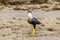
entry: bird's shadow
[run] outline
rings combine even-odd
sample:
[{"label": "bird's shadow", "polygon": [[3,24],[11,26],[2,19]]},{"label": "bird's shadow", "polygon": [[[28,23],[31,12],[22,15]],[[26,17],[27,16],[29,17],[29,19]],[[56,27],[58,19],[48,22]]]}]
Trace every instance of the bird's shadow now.
[{"label": "bird's shadow", "polygon": [[25,37],[36,37],[36,32],[35,35],[30,35],[32,34],[31,30],[32,31],[31,29],[29,32],[28,30],[25,34]]},{"label": "bird's shadow", "polygon": [[35,33],[35,35],[31,35],[32,33],[33,32],[29,31],[26,33],[25,34],[26,39],[28,37],[39,37],[44,35],[38,35],[38,33]]}]

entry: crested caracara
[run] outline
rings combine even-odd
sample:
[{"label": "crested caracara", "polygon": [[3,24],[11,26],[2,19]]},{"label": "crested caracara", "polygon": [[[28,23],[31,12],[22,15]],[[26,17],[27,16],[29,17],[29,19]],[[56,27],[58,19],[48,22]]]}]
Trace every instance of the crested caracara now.
[{"label": "crested caracara", "polygon": [[35,33],[36,25],[38,24],[42,24],[42,26],[44,26],[38,19],[32,16],[32,12],[30,11],[26,11],[28,15],[29,18],[27,22],[28,22],[28,23],[33,25],[32,34],[33,36]]}]

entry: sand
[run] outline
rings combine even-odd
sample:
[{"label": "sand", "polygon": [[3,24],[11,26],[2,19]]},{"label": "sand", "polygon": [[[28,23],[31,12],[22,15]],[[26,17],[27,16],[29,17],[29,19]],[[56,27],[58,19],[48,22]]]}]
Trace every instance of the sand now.
[{"label": "sand", "polygon": [[32,10],[33,16],[37,18],[40,22],[44,24],[46,26],[37,25],[36,30],[36,34],[33,36],[31,35],[32,27],[33,29],[32,25],[31,25],[27,22],[28,18],[28,17],[25,11],[21,10],[16,11],[18,10],[7,9],[3,9],[1,10],[0,11],[0,40],[60,40],[60,11],[50,11],[48,12],[40,10],[41,9]]}]

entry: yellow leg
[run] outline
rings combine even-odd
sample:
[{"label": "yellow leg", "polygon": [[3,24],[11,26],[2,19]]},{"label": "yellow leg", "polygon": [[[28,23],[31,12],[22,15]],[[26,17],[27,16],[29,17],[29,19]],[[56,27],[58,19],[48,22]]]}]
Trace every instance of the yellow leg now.
[{"label": "yellow leg", "polygon": [[32,35],[35,35],[35,29],[32,30]]}]

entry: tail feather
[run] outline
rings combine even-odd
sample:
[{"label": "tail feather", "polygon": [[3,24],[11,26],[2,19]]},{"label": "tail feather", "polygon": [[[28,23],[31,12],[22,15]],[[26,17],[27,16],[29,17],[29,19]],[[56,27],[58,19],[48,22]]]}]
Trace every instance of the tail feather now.
[{"label": "tail feather", "polygon": [[37,24],[40,24],[42,26],[46,26],[43,24],[39,21],[37,21]]},{"label": "tail feather", "polygon": [[41,26],[46,26],[43,24],[41,24]]},{"label": "tail feather", "polygon": [[37,21],[37,24],[43,24],[41,22]]}]

